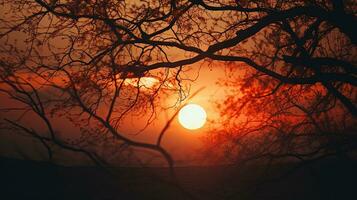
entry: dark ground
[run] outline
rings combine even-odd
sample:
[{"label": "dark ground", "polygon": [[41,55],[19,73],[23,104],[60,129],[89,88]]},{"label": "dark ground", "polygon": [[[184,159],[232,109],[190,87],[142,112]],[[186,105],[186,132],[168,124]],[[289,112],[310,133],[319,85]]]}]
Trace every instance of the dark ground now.
[{"label": "dark ground", "polygon": [[[0,158],[0,199],[6,200],[21,199],[35,199],[98,200],[155,199],[189,199],[187,195],[175,186],[166,182],[168,175],[168,170],[164,168],[121,168],[115,170],[117,174],[115,178],[102,170],[94,167],[66,167],[53,165],[43,162],[27,161],[4,158]],[[335,160],[329,160],[306,166],[286,177],[273,181],[268,181],[258,185],[257,177],[261,177],[262,167],[256,166],[250,166],[238,169],[231,166],[199,167],[186,167],[176,168],[176,173],[179,178],[181,185],[188,193],[192,194],[198,199],[237,199],[241,200],[248,199],[272,199],[276,200],[283,199],[299,200],[314,199],[332,199],[357,199],[357,162],[342,163]],[[273,177],[290,168],[291,164],[273,166],[269,177]]]}]

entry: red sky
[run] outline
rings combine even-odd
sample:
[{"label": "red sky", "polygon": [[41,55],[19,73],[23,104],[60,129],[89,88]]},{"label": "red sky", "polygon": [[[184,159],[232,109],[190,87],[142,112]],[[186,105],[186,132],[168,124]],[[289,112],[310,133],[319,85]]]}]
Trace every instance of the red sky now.
[{"label": "red sky", "polygon": [[[185,75],[193,79],[199,74],[198,78],[192,82],[185,82],[191,86],[191,94],[204,86],[204,89],[193,98],[188,101],[180,103],[195,103],[200,105],[206,110],[208,120],[213,120],[217,119],[217,111],[214,105],[215,102],[223,99],[224,91],[216,85],[217,81],[225,75],[222,66],[205,66],[194,68]],[[197,130],[187,130],[180,125],[176,117],[170,128],[167,131],[162,142],[163,146],[170,152],[177,162],[178,165],[182,165],[190,164],[197,154],[202,144],[201,138],[205,136],[211,125],[207,122],[203,127]],[[155,143],[158,134],[165,125],[166,121],[170,118],[177,109],[179,105],[169,109],[165,112],[157,113],[157,118],[143,131],[137,134],[141,129],[145,127],[147,116],[142,117],[132,116],[128,115],[123,124],[124,125],[118,129],[123,133],[133,139],[142,141]],[[34,159],[42,159],[46,158],[45,152],[41,145],[33,143],[30,138],[16,136],[12,133],[2,132],[0,136],[0,155],[18,156],[19,152],[23,152]],[[55,129],[62,138],[71,138],[78,130],[69,122],[65,118],[58,118],[53,119]],[[37,119],[30,114],[24,118],[24,122],[31,127],[39,130],[44,129]],[[16,106],[20,106],[2,95],[0,95],[0,108],[5,108],[11,105]],[[59,155],[59,159],[66,164],[83,164],[78,159],[73,163],[73,159],[67,160]],[[173,96],[169,99],[164,99],[169,105],[173,105],[177,100],[178,96]],[[11,118],[12,114],[0,112],[0,118]]]}]

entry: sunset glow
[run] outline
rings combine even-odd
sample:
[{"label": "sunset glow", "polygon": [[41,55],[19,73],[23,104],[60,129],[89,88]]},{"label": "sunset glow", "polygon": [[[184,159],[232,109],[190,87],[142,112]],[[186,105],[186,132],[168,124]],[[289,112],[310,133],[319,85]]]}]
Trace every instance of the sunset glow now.
[{"label": "sunset glow", "polygon": [[125,82],[127,85],[131,85],[135,87],[140,87],[151,88],[160,83],[159,80],[153,77],[144,77],[140,78],[129,78],[125,80]]},{"label": "sunset glow", "polygon": [[193,130],[201,128],[205,123],[206,121],[207,115],[204,109],[200,106],[196,104],[188,104],[181,109],[179,113],[179,121],[182,126],[187,129]]},{"label": "sunset glow", "polygon": [[174,0],[0,0],[0,176],[2,181],[0,199],[22,200],[27,199],[153,199],[157,200],[178,199],[214,200],[229,199],[255,200],[260,199],[351,199],[356,196],[357,166],[357,30],[357,1],[305,1]]}]

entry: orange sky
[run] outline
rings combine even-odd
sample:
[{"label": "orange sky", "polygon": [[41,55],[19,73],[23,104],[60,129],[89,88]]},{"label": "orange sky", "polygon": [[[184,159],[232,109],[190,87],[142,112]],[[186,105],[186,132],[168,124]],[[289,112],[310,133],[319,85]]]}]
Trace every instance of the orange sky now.
[{"label": "orange sky", "polygon": [[[205,66],[193,68],[190,72],[186,72],[186,76],[193,79],[199,77],[194,81],[185,83],[190,85],[191,94],[204,86],[204,89],[193,98],[188,101],[184,101],[180,105],[184,103],[195,103],[200,105],[207,111],[207,120],[215,120],[218,116],[214,103],[223,99],[224,91],[216,85],[217,81],[225,75],[222,66]],[[172,155],[179,165],[193,164],[192,160],[197,156],[196,152],[201,148],[202,143],[201,139],[211,127],[209,121],[201,128],[197,130],[187,130],[180,125],[177,118],[177,116],[167,131],[163,139],[162,144]],[[137,141],[141,141],[155,143],[158,135],[161,130],[165,125],[166,121],[172,116],[177,109],[179,105],[169,109],[165,112],[157,113],[157,117],[144,131],[140,132],[146,125],[147,116],[140,117],[128,115],[119,130],[127,136]],[[29,144],[29,138],[13,139],[18,137],[11,136],[7,133],[2,133],[0,143],[0,154],[10,155],[15,154],[18,150],[22,150],[37,159],[43,159],[44,156],[40,146]],[[65,119],[56,117],[53,121],[55,129],[61,137],[65,138],[72,137],[73,133],[79,130]],[[25,123],[36,129],[44,129],[40,123],[30,113],[24,120]],[[19,105],[1,95],[0,98],[0,108],[5,108],[11,105],[16,106]],[[174,105],[177,101],[178,96],[171,96],[171,98],[164,100],[166,105]],[[8,113],[0,113],[0,117],[3,118],[7,117],[11,118]]]},{"label": "orange sky", "polygon": [[[184,66],[185,69],[192,67],[191,72],[185,72],[186,78],[194,79],[198,77],[194,82],[185,81],[185,84],[190,84],[190,88],[191,94],[200,88],[205,87],[205,89],[187,103],[195,103],[200,105],[206,110],[208,120],[213,120],[217,119],[218,115],[214,105],[214,101],[219,101],[223,99],[224,91],[216,85],[217,80],[225,75],[222,64],[208,66],[197,63],[193,66]],[[173,156],[177,160],[184,160],[184,164],[187,160],[191,160],[195,153],[201,146],[201,139],[210,128],[207,122],[204,127],[197,130],[189,130],[185,129],[179,124],[176,118],[174,122],[168,130],[163,140],[162,144]],[[120,127],[120,131],[131,138],[137,140],[154,143],[158,134],[164,126],[166,121],[176,110],[179,105],[176,105],[176,107],[161,113],[157,113],[157,119],[139,134],[135,134],[145,127],[147,116],[138,119],[137,116],[127,117],[124,122],[122,127]],[[57,118],[53,120],[55,129],[59,130],[59,135],[65,137],[72,137],[73,132],[78,132],[72,124],[68,123],[66,119],[62,118]],[[23,40],[27,37],[15,31],[10,38],[10,43],[16,43],[12,40],[17,40],[17,48],[26,48]],[[167,51],[174,60],[181,59],[187,56],[177,49],[172,48]],[[175,95],[168,99],[164,99],[163,105],[171,106],[175,104],[179,96]],[[41,126],[33,117],[29,116],[24,121],[33,127],[38,128]],[[57,47],[65,45],[67,41],[55,37],[48,43],[53,43]],[[0,96],[0,107],[4,108],[9,105],[9,101],[5,101],[3,96]],[[10,151],[4,146],[12,146],[4,140],[0,140],[4,144],[0,144],[1,147],[0,151]],[[50,51],[44,45],[39,47],[43,55]],[[44,27],[48,22],[48,18],[44,18],[41,23]],[[8,114],[0,112],[0,118],[4,118]],[[7,18],[14,14],[10,12],[5,16],[0,17]],[[1,9],[5,10],[6,6]],[[25,147],[23,150],[28,151]]]}]

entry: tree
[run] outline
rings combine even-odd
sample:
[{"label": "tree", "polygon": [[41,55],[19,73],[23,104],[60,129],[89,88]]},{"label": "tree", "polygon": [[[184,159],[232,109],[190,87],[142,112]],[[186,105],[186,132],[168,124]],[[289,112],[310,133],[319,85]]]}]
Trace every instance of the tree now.
[{"label": "tree", "polygon": [[[25,105],[24,112],[29,109],[40,117],[46,125],[50,135],[32,134],[45,143],[49,140],[56,142],[56,134],[51,125],[50,115],[65,115],[91,136],[102,133],[101,138],[110,138],[118,143],[117,147],[130,146],[149,149],[160,153],[172,166],[172,158],[159,144],[148,144],[129,139],[117,129],[123,116],[129,111],[140,111],[159,107],[159,99],[175,92],[186,91],[181,87],[183,67],[201,62],[221,62],[229,66],[232,83],[228,78],[222,82],[236,89],[221,108],[227,114],[224,122],[232,128],[218,131],[228,134],[213,134],[216,142],[223,144],[227,142],[236,147],[240,143],[236,137],[244,133],[260,132],[253,137],[249,137],[247,153],[252,152],[262,155],[277,151],[294,149],[291,144],[298,146],[310,140],[296,142],[300,136],[312,128],[322,134],[321,124],[338,114],[345,124],[343,134],[334,134],[316,139],[319,147],[324,146],[323,140],[333,140],[332,144],[348,143],[348,149],[355,147],[355,130],[350,128],[357,114],[356,101],[356,52],[355,5],[352,1],[230,1],[190,0],[186,1],[162,0],[132,2],[107,0],[95,1],[60,0],[56,1],[35,0],[20,1],[2,0],[2,6],[7,12],[1,20],[1,91]],[[252,148],[261,145],[252,141],[257,136],[273,149],[271,150]],[[149,89],[139,81],[151,77],[157,84]],[[31,130],[18,122],[7,120],[10,124],[31,134]],[[46,96],[39,91],[38,84],[52,95]],[[287,139],[292,131],[294,141]],[[279,145],[270,146],[278,141]]]},{"label": "tree", "polygon": [[[339,2],[333,1],[330,5],[325,2],[311,2],[307,5],[295,5],[290,2],[283,2],[280,6],[295,6],[290,9],[298,9],[302,6],[305,12],[311,6],[326,9],[330,6],[328,14],[307,13],[278,20],[269,26],[265,27],[252,38],[247,40],[248,48],[239,50],[248,57],[245,65],[239,66],[234,62],[229,63],[228,72],[228,78],[221,83],[222,87],[227,87],[228,95],[225,102],[217,104],[221,112],[222,119],[217,122],[218,128],[213,130],[207,139],[208,153],[215,153],[220,157],[236,163],[244,163],[248,161],[265,160],[269,163],[278,161],[295,159],[303,163],[307,163],[335,156],[347,160],[356,153],[356,90],[355,86],[356,74],[355,60],[356,49],[353,37],[342,27],[350,23],[355,24],[355,19],[350,2]],[[335,15],[336,23],[324,17],[328,15]],[[347,15],[351,17],[350,21],[342,22]]]},{"label": "tree", "polygon": [[[109,152],[115,152],[118,161],[121,153],[127,154],[131,152],[130,147],[147,149],[157,153],[165,159],[170,167],[174,165],[170,155],[160,144],[162,135],[156,144],[152,144],[133,140],[118,131],[121,122],[124,116],[130,111],[139,113],[154,112],[154,105],[157,105],[158,98],[171,93],[176,89],[167,85],[176,80],[169,76],[171,72],[167,71],[150,72],[138,71],[135,66],[140,65],[142,59],[151,60],[151,47],[127,43],[121,39],[130,36],[115,28],[112,20],[107,13],[117,11],[117,18],[124,10],[129,20],[132,8],[135,16],[137,4],[124,9],[125,2],[116,3],[111,1],[95,2],[69,1],[65,2],[55,1],[48,2],[42,1],[27,1],[21,2],[3,1],[3,8],[6,13],[2,20],[1,79],[1,92],[18,103],[15,108],[7,107],[2,111],[11,112],[20,112],[20,117],[16,119],[5,118],[3,122],[8,122],[9,128],[18,130],[39,140],[47,148],[49,159],[52,160],[54,145],[71,151],[83,153],[98,165],[106,164],[109,156],[99,155],[97,147],[104,144],[114,148]],[[71,123],[80,129],[81,137],[73,141],[63,141],[53,126],[55,119],[63,116],[67,117]],[[23,119],[25,114],[38,119],[44,126],[44,131],[25,125]],[[111,7],[116,10],[105,10]],[[122,28],[126,25],[117,25]],[[93,13],[86,16],[89,11]]]}]

